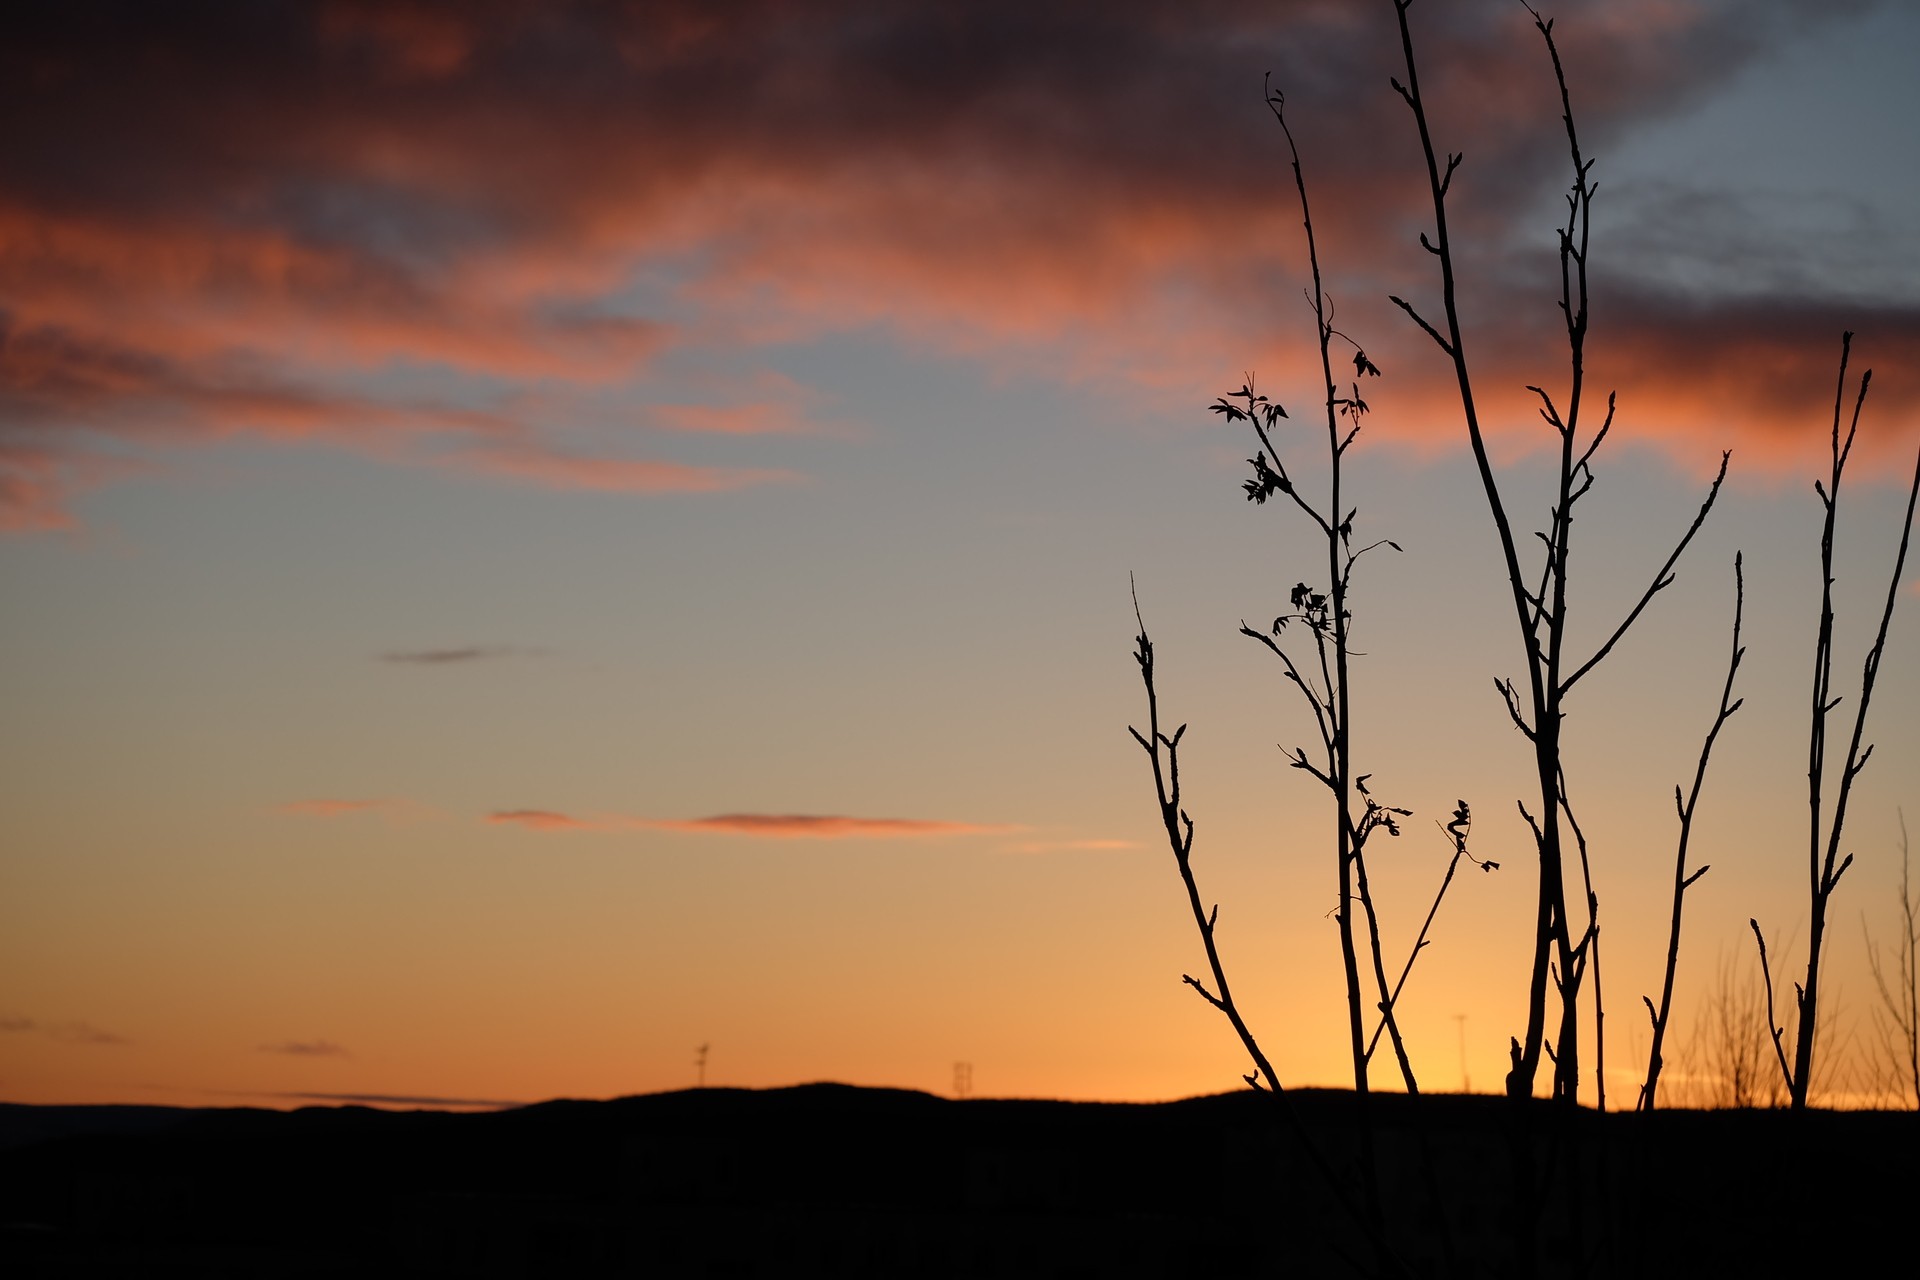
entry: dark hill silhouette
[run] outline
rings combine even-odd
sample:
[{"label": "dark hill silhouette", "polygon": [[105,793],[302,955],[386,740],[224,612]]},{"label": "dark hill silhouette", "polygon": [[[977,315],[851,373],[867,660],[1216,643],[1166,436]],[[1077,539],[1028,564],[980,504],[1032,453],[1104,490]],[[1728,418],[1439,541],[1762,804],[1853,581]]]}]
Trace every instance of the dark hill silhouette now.
[{"label": "dark hill silhouette", "polygon": [[[591,1102],[561,1100],[492,1113],[388,1112],[352,1106],[291,1111],[0,1106],[0,1272],[10,1276],[370,1274],[963,1275],[1228,1275],[1261,1270],[1340,1275],[1355,1235],[1266,1099],[1246,1092],[1157,1105],[942,1099],[927,1094],[823,1084],[768,1091],[710,1089]],[[1799,1260],[1827,1264],[1911,1233],[1920,1115],[1660,1112],[1569,1116],[1533,1108],[1538,1149],[1578,1163],[1598,1192],[1587,1223],[1546,1222],[1540,1236],[1551,1257],[1602,1259],[1599,1206],[1608,1205],[1622,1274],[1770,1274]],[[1414,1112],[1461,1175],[1446,1186],[1447,1216],[1478,1273],[1503,1270],[1510,1129],[1520,1109],[1497,1097],[1386,1096],[1373,1098],[1386,1178],[1401,1183],[1399,1202],[1430,1214],[1412,1158]],[[1780,1170],[1810,1166],[1832,1171],[1831,1212],[1815,1239],[1798,1237]],[[1307,1127],[1340,1164],[1353,1101],[1344,1091],[1293,1094]],[[1407,1222],[1405,1258],[1421,1264],[1432,1223]]]}]

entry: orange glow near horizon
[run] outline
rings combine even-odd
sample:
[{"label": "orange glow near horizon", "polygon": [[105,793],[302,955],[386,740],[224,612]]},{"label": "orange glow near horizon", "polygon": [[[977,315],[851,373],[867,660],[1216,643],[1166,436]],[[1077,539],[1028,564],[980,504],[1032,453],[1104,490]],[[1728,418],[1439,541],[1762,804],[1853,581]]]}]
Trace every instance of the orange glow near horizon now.
[{"label": "orange glow near horizon", "polygon": [[[1242,1048],[1182,978],[1207,964],[1130,726],[1143,726],[1135,600],[1159,650],[1161,714],[1181,743],[1196,874],[1248,1021],[1288,1084],[1351,1086],[1331,813],[1291,753],[1318,740],[1300,685],[1249,639],[1330,572],[1312,521],[1241,490],[1256,448],[1324,495],[1328,433],[1301,214],[1260,76],[1271,67],[1299,142],[1343,382],[1359,345],[1377,368],[1339,498],[1369,550],[1354,575],[1356,756],[1378,797],[1414,813],[1370,868],[1388,971],[1403,965],[1452,852],[1438,824],[1465,797],[1487,872],[1460,869],[1407,985],[1403,1022],[1422,1088],[1497,1090],[1524,1014],[1538,861],[1521,811],[1531,760],[1493,685],[1524,674],[1512,599],[1449,363],[1390,299],[1439,314],[1423,156],[1388,80],[1400,53],[1388,6],[1031,6],[414,4],[329,0],[250,13],[128,5],[105,28],[57,4],[21,14],[0,51],[0,106],[14,126],[0,210],[0,1100],[45,1103],[495,1105],[688,1088],[710,1043],[709,1084],[760,1088],[826,1079],[945,1092],[967,1062],[979,1095],[1152,1101],[1240,1088]],[[1768,26],[1703,0],[1574,6],[1557,29],[1598,184],[1583,431],[1619,396],[1575,530],[1567,651],[1591,655],[1640,599],[1730,449],[1726,488],[1671,582],[1569,702],[1567,766],[1604,920],[1607,1103],[1631,1104],[1665,960],[1678,782],[1690,778],[1726,665],[1735,554],[1745,555],[1749,659],[1703,795],[1667,1071],[1677,1099],[1712,1095],[1711,1016],[1755,982],[1751,918],[1766,930],[1783,1007],[1806,941],[1808,669],[1816,645],[1820,516],[1840,332],[1873,378],[1836,531],[1836,688],[1847,716],[1888,584],[1920,432],[1920,87],[1902,55],[1920,42],[1920,11],[1840,6]],[[1524,556],[1552,516],[1557,448],[1530,383],[1564,403],[1570,379],[1555,246],[1567,169],[1557,90],[1524,10],[1477,0],[1425,9],[1440,146],[1465,156],[1447,200],[1476,409]],[[1824,957],[1838,996],[1828,1103],[1879,1098],[1869,941],[1890,938],[1903,809],[1920,809],[1920,561],[1906,562]],[[1268,444],[1206,409],[1244,376],[1288,408]]]}]

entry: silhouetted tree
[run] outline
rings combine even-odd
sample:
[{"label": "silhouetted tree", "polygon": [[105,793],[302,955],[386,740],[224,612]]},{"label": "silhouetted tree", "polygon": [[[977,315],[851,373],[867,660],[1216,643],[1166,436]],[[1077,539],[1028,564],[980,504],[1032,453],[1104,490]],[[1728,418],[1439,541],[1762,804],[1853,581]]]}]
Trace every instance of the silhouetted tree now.
[{"label": "silhouetted tree", "polygon": [[[1436,322],[1400,296],[1390,298],[1435,344],[1452,367],[1468,441],[1496,533],[1521,644],[1524,677],[1494,679],[1507,715],[1531,747],[1533,796],[1517,803],[1538,857],[1525,1035],[1511,1037],[1506,1092],[1520,1104],[1510,1110],[1512,1266],[1524,1273],[1541,1261],[1541,1222],[1556,1208],[1583,1250],[1587,1240],[1577,1124],[1560,1123],[1578,1103],[1582,1075],[1580,997],[1592,977],[1594,1077],[1599,1108],[1606,1110],[1600,913],[1588,843],[1572,802],[1563,748],[1569,696],[1618,646],[1660,592],[1674,583],[1676,565],[1711,513],[1728,473],[1726,452],[1697,510],[1643,590],[1593,649],[1576,653],[1569,641],[1574,510],[1596,482],[1592,462],[1616,420],[1611,393],[1602,412],[1588,403],[1589,268],[1594,162],[1582,149],[1553,23],[1530,9],[1554,74],[1572,177],[1558,228],[1559,299],[1569,368],[1564,391],[1530,385],[1558,451],[1540,560],[1523,557],[1505,489],[1490,460],[1465,341],[1447,199],[1462,156],[1436,150],[1421,89],[1408,0],[1393,0],[1405,70],[1390,83],[1412,114],[1424,157],[1434,221],[1418,242],[1438,263],[1441,309]],[[1290,748],[1288,762],[1324,787],[1332,809],[1339,939],[1359,1133],[1361,1191],[1356,1197],[1310,1140],[1307,1149],[1365,1235],[1381,1270],[1398,1271],[1369,1117],[1370,1063],[1383,1037],[1391,1044],[1407,1092],[1419,1089],[1398,1016],[1400,996],[1463,857],[1491,871],[1466,849],[1472,815],[1463,799],[1444,829],[1455,851],[1404,967],[1390,983],[1368,871],[1369,840],[1381,831],[1397,836],[1408,811],[1377,800],[1354,762],[1350,671],[1353,575],[1360,558],[1394,541],[1355,542],[1356,509],[1350,502],[1343,465],[1368,410],[1360,385],[1381,372],[1357,342],[1334,325],[1300,156],[1279,92],[1266,99],[1286,141],[1303,218],[1321,382],[1319,401],[1328,461],[1323,490],[1291,473],[1274,441],[1289,413],[1249,376],[1210,407],[1230,422],[1248,424],[1258,444],[1244,491],[1255,504],[1282,498],[1318,536],[1324,577],[1297,581],[1271,624],[1240,627],[1278,660],[1315,726],[1317,746]],[[1836,397],[1831,478],[1817,487],[1826,505],[1823,603],[1816,666],[1810,777],[1813,816],[1811,940],[1794,1067],[1789,1067],[1772,1012],[1773,997],[1764,939],[1759,950],[1765,1005],[1722,964],[1717,1019],[1687,1053],[1697,1058],[1704,1043],[1736,1106],[1766,1100],[1762,1008],[1785,1095],[1803,1107],[1823,1015],[1818,1005],[1819,958],[1828,897],[1852,858],[1835,863],[1850,786],[1871,753],[1861,737],[1920,489],[1918,464],[1894,582],[1864,674],[1855,727],[1830,825],[1822,826],[1822,774],[1832,652],[1832,540],[1837,492],[1855,429],[1841,441]],[[1286,1090],[1235,999],[1218,943],[1219,907],[1202,896],[1193,867],[1195,828],[1182,800],[1178,750],[1187,728],[1162,729],[1154,653],[1135,593],[1136,657],[1148,700],[1147,731],[1130,730],[1150,761],[1161,820],[1207,960],[1207,976],[1182,979],[1226,1018],[1254,1064],[1245,1081],[1286,1104]],[[1673,789],[1679,825],[1660,1003],[1644,996],[1654,1035],[1637,1106],[1651,1112],[1660,1096],[1687,891],[1709,868],[1688,866],[1697,810],[1714,745],[1742,702],[1732,695],[1743,656],[1744,561],[1736,555],[1731,653],[1716,715],[1705,736],[1690,790]],[[1909,940],[1898,964],[1912,1018],[1897,1024],[1915,1045],[1914,919],[1920,908],[1902,881]],[[1542,1055],[1552,1063],[1550,1123],[1536,1130],[1531,1105]],[[1344,385],[1334,376],[1336,343],[1353,354]],[[1920,1044],[1909,1053],[1920,1097]],[[1558,1016],[1549,1036],[1549,980]],[[1442,1208],[1428,1160],[1430,1199]],[[1602,1144],[1599,1185],[1609,1182]]]},{"label": "silhouetted tree", "polygon": [[[1462,856],[1467,856],[1468,808],[1463,800],[1448,831],[1456,852],[1398,981],[1389,981],[1366,857],[1369,841],[1381,832],[1396,837],[1409,810],[1380,802],[1354,767],[1350,670],[1353,572],[1362,557],[1383,547],[1401,548],[1389,538],[1354,546],[1356,508],[1348,505],[1343,464],[1368,411],[1359,382],[1381,372],[1358,343],[1333,325],[1333,303],[1325,291],[1308,190],[1297,144],[1286,119],[1284,97],[1268,85],[1265,99],[1285,139],[1303,220],[1311,284],[1307,296],[1314,322],[1321,379],[1320,407],[1328,460],[1324,506],[1301,491],[1272,436],[1290,416],[1280,402],[1257,390],[1253,374],[1211,406],[1229,422],[1248,422],[1259,444],[1244,491],[1256,505],[1280,496],[1305,517],[1320,539],[1327,587],[1296,582],[1284,610],[1259,629],[1242,622],[1240,632],[1267,647],[1306,706],[1318,737],[1317,749],[1293,748],[1288,764],[1316,779],[1332,800],[1337,899],[1334,914],[1339,933],[1354,1089],[1361,1102],[1361,1159],[1367,1223],[1378,1239],[1382,1213],[1371,1126],[1366,1106],[1371,1058],[1385,1032],[1407,1092],[1418,1093],[1417,1079],[1396,1018],[1396,1004]],[[1279,1093],[1280,1084],[1234,1001],[1214,936],[1219,907],[1204,911],[1191,868],[1193,824],[1180,804],[1177,752],[1184,725],[1169,736],[1159,730],[1153,651],[1136,597],[1137,657],[1149,698],[1149,732],[1131,731],[1151,759],[1162,818],[1208,959],[1212,985],[1185,974],[1184,980],[1227,1017],[1257,1067],[1247,1082]],[[1351,348],[1352,377],[1343,388],[1334,376],[1335,340]],[[1356,935],[1356,903],[1365,926],[1366,976]],[[1287,641],[1305,632],[1311,656],[1300,657]],[[1380,1021],[1369,1036],[1367,1009],[1377,1010]]]},{"label": "silhouetted tree", "polygon": [[1710,511],[1726,474],[1727,454],[1697,515],[1641,597],[1603,643],[1583,661],[1566,651],[1573,509],[1594,483],[1590,462],[1613,425],[1615,402],[1611,393],[1599,428],[1582,437],[1589,291],[1588,282],[1593,163],[1582,151],[1551,23],[1533,14],[1554,68],[1573,173],[1565,220],[1558,235],[1562,313],[1569,353],[1570,385],[1560,401],[1541,387],[1529,386],[1542,402],[1541,416],[1558,437],[1558,466],[1548,529],[1538,534],[1546,549],[1537,577],[1524,571],[1503,491],[1488,456],[1458,307],[1456,266],[1447,208],[1449,189],[1463,156],[1448,152],[1443,166],[1436,151],[1420,86],[1408,0],[1395,0],[1406,79],[1391,82],[1412,113],[1422,145],[1434,214],[1434,233],[1419,240],[1440,266],[1442,317],[1438,327],[1400,296],[1391,298],[1433,341],[1453,365],[1468,437],[1501,548],[1527,674],[1524,697],[1511,679],[1495,680],[1510,717],[1532,746],[1538,793],[1537,816],[1520,805],[1537,847],[1540,871],[1525,1039],[1513,1038],[1507,1088],[1514,1096],[1530,1096],[1545,1040],[1547,981],[1554,976],[1561,1010],[1554,1048],[1554,1096],[1574,1102],[1580,1077],[1577,1000],[1589,962],[1598,974],[1598,907],[1583,839],[1578,841],[1587,917],[1576,933],[1569,911],[1563,814],[1575,833],[1561,754],[1566,697],[1614,648],[1657,593],[1672,582],[1672,569]]}]

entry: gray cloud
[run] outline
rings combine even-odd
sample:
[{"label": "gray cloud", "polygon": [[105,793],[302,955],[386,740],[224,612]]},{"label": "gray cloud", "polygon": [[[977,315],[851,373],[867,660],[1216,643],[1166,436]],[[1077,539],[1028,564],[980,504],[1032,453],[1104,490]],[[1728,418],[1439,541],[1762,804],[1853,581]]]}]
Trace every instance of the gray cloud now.
[{"label": "gray cloud", "polygon": [[[59,526],[69,493],[102,482],[129,451],[251,436],[325,441],[385,458],[573,488],[707,493],[790,477],[783,473],[553,454],[545,417],[342,393],[339,369],[412,361],[483,379],[504,407],[537,387],[603,388],[650,375],[656,354],[709,332],[811,335],[883,322],[914,339],[1084,374],[1163,376],[1223,350],[1261,350],[1282,331],[1274,302],[1298,284],[1298,231],[1274,124],[1259,103],[1263,71],[1283,89],[1316,199],[1332,290],[1358,325],[1409,332],[1381,299],[1391,288],[1418,303],[1436,288],[1414,237],[1426,220],[1417,143],[1388,81],[1400,56],[1389,6],[1314,0],[1104,0],[1100,3],[669,0],[632,7],[583,3],[149,3],[76,0],[21,8],[0,48],[0,456],[0,529]],[[1544,243],[1532,220],[1565,181],[1552,74],[1523,10],[1506,0],[1415,6],[1438,144],[1466,155],[1451,197],[1464,270],[1489,282],[1479,317],[1552,307],[1523,245]],[[1699,103],[1745,69],[1864,4],[1755,0],[1564,0],[1557,27],[1587,148],[1602,155],[1641,124]],[[670,303],[629,297],[634,277],[670,261],[692,274]],[[504,655],[494,646],[388,654],[393,662],[452,666]],[[1719,352],[1707,330],[1693,340],[1697,360],[1733,367],[1750,352]],[[1818,266],[1773,277],[1783,291],[1832,276]]]},{"label": "gray cloud", "polygon": [[390,651],[379,655],[380,661],[397,664],[431,666],[459,665],[482,661],[507,658],[541,656],[545,651],[537,648],[491,645],[470,645],[466,646],[433,649]]},{"label": "gray cloud", "polygon": [[64,1043],[100,1046],[123,1046],[133,1043],[129,1039],[116,1033],[97,1028],[86,1022],[77,1020],[42,1025],[41,1029],[49,1036]]},{"label": "gray cloud", "polygon": [[258,1045],[259,1052],[301,1057],[332,1057],[349,1058],[353,1056],[343,1047],[325,1039],[310,1041],[285,1041]]}]

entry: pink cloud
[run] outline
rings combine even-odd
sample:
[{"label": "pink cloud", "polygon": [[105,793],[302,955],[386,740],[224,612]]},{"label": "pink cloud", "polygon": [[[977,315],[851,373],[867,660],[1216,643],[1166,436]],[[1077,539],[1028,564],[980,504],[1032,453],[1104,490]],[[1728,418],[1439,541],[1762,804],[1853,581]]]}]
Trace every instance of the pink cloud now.
[{"label": "pink cloud", "polygon": [[776,839],[811,839],[860,837],[885,838],[995,834],[1013,829],[1006,826],[947,821],[893,818],[872,818],[832,815],[731,813],[690,820],[643,820],[643,825],[661,829],[690,832],[738,835]]},{"label": "pink cloud", "polygon": [[840,815],[732,813],[694,819],[659,819],[619,815],[596,815],[586,819],[540,808],[495,811],[486,818],[489,823],[517,825],[540,831],[602,831],[662,830],[702,834],[737,835],[770,839],[904,838],[996,834],[1019,830],[1013,826],[921,819],[860,817]]},{"label": "pink cloud", "polygon": [[82,448],[65,448],[58,442],[9,444],[0,439],[0,532],[43,532],[73,528],[75,523],[68,506],[74,495],[115,479],[152,469],[134,460],[106,457]]},{"label": "pink cloud", "polygon": [[666,404],[654,406],[653,413],[657,423],[670,430],[706,434],[747,435],[806,434],[810,429],[805,421],[788,406],[777,403],[748,403],[727,406]]}]

